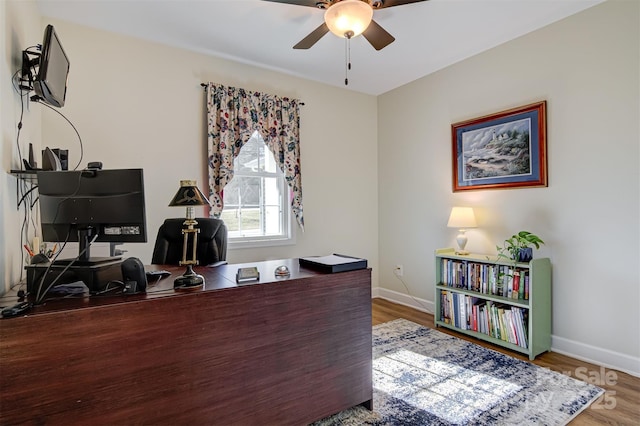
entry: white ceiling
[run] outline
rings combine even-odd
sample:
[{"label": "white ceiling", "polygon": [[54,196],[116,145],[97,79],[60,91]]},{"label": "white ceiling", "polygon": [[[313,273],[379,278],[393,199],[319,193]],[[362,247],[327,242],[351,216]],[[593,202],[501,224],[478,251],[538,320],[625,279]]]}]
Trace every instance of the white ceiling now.
[{"label": "white ceiling", "polygon": [[[42,15],[101,29],[133,36],[265,68],[368,94],[378,95],[434,72],[454,63],[593,6],[605,0],[433,0],[376,10],[373,19],[395,37],[396,41],[380,51],[374,50],[362,36],[351,40],[352,69],[349,73],[349,85],[345,87],[345,40],[329,33],[309,50],[293,50],[293,46],[323,22],[323,11],[315,8],[252,0],[36,0]],[[63,43],[65,34],[59,34]]]}]

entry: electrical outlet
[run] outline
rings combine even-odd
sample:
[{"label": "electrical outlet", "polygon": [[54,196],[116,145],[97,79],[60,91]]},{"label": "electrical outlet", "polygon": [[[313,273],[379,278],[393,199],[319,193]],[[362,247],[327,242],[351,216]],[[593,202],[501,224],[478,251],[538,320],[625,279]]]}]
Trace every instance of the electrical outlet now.
[{"label": "electrical outlet", "polygon": [[394,269],[394,274],[397,276],[402,277],[403,275],[403,265],[396,265]]}]

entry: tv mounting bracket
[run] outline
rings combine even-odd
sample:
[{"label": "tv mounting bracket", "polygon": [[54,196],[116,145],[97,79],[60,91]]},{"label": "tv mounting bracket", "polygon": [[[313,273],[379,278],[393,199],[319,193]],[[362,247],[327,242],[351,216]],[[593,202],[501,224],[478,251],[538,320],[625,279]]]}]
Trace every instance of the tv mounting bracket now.
[{"label": "tv mounting bracket", "polygon": [[[27,49],[22,51],[22,60],[20,82],[19,87],[21,90],[25,90],[30,91],[34,90],[33,86],[34,76],[33,78],[32,68],[39,65],[41,53],[32,51]],[[40,51],[41,45],[36,46]]]}]

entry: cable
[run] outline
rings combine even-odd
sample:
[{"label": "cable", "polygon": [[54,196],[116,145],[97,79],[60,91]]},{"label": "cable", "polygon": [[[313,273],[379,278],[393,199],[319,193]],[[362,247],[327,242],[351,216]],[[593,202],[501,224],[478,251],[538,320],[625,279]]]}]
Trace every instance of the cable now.
[{"label": "cable", "polygon": [[[78,176],[78,180],[77,185],[74,191],[61,200],[59,202],[57,206],[56,207],[56,213],[52,221],[52,224],[55,224],[60,210],[60,206],[66,201],[77,194],[80,189],[82,180],[82,172],[80,172]],[[67,240],[68,238],[68,233],[70,232],[70,228],[67,234]]]},{"label": "cable", "polygon": [[[41,298],[40,291],[52,266],[55,262],[60,254],[65,248],[70,236],[71,230],[71,225],[68,230],[64,241],[60,249],[50,263],[42,277],[38,286],[38,291],[36,297],[35,303],[41,303]],[[60,206],[67,200],[77,194],[80,189],[82,180],[82,172],[80,172],[78,178],[77,186],[73,192],[59,202],[56,209],[56,213],[51,224],[55,224],[60,210]],[[78,255],[74,260],[70,262],[64,270],[58,274],[58,275],[42,295],[42,299],[53,285],[75,261],[79,259],[95,240],[99,236],[96,234],[91,242]],[[60,238],[56,235],[58,240]]]},{"label": "cable", "polygon": [[[15,77],[19,71],[16,71],[12,80],[14,83],[14,88],[21,97],[21,103],[20,101],[21,109],[20,118],[17,127],[16,143],[17,147],[20,165],[20,168],[23,169],[23,158],[21,152],[19,141],[20,141],[20,137],[24,115],[24,103],[25,95],[20,88],[15,86]],[[28,96],[28,91],[27,94]]]},{"label": "cable", "polygon": [[424,308],[426,312],[430,312],[429,311],[428,307],[424,305],[421,301],[415,298],[411,293],[406,283],[396,274],[394,274],[398,280],[402,283],[406,290],[407,295],[413,299],[416,303]]},{"label": "cable", "polygon": [[[66,245],[71,231],[70,227],[66,237],[66,238],[58,252],[50,262],[43,274],[38,285],[38,291],[37,289],[35,304],[39,303],[40,295],[40,291],[44,285],[47,276],[51,268]],[[52,286],[51,284],[42,296],[42,299]],[[56,279],[60,277],[62,274],[61,272]]]},{"label": "cable", "polygon": [[[17,83],[17,77],[19,76],[22,82],[24,77],[22,74],[22,66],[13,74],[12,79],[12,84],[15,90],[21,97],[21,110],[20,119],[18,123],[18,131],[16,140],[20,164],[22,170],[23,163],[23,159],[19,143],[20,136],[20,132],[22,128],[22,123],[24,116],[24,103],[25,97],[28,101],[28,95],[32,88],[30,87],[26,88]],[[41,50],[42,45],[38,44],[29,47],[22,52],[29,54],[36,55],[40,56],[40,52],[32,52],[28,50],[34,48]],[[35,67],[36,63],[31,63],[30,67],[35,73]]]},{"label": "cable", "polygon": [[[18,193],[23,194],[20,201],[24,201],[24,214],[20,231],[20,243],[19,252],[22,253],[22,250],[25,244],[25,237],[28,244],[29,236],[29,225],[32,224],[34,228],[36,228],[32,213],[33,207],[33,187],[27,192],[25,186],[27,182],[21,181],[22,183],[18,183]],[[21,265],[20,278],[17,285],[23,280],[23,274],[26,256],[21,255]],[[39,247],[33,247],[35,253],[39,252]],[[29,204],[30,208],[27,208],[27,204]],[[13,288],[16,286],[14,285],[9,288]],[[17,208],[20,209],[20,203]]]},{"label": "cable", "polygon": [[[123,291],[126,286],[124,282],[116,280],[113,280],[108,282],[104,290],[92,294],[92,297],[96,296],[100,296],[113,291],[116,290],[121,290],[121,292]],[[108,287],[112,284],[117,284],[121,287],[114,287],[110,288]]]},{"label": "cable", "polygon": [[40,303],[44,297],[47,293],[54,285],[74,263],[79,260],[86,251],[97,238],[99,234],[96,234],[86,247],[78,254],[78,256],[68,263],[65,267],[58,275],[49,285],[40,298],[40,291],[47,275],[53,263],[52,261],[47,268],[44,275],[40,286],[39,286],[36,298],[34,302],[36,304]]},{"label": "cable", "polygon": [[45,106],[50,109],[54,111],[62,117],[68,122],[75,132],[79,140],[80,150],[80,158],[77,165],[75,166],[73,170],[77,170],[81,163],[83,158],[83,143],[80,135],[78,131],[71,121],[63,114],[59,111],[56,109],[45,103],[41,102],[37,99],[34,99],[34,101],[40,104]]},{"label": "cable", "polygon": [[[31,59],[30,56],[39,58],[41,54],[42,45],[38,44],[29,47],[22,52],[22,66],[16,70],[12,76],[12,85],[15,91],[20,97],[20,117],[17,124],[16,139],[16,145],[20,170],[25,170],[25,160],[22,153],[20,142],[25,112],[25,102],[29,101],[29,94],[33,89],[32,85],[33,77],[38,71],[37,66],[39,63],[39,59]],[[32,210],[40,197],[33,198],[33,192],[38,186],[32,184],[31,189],[27,188],[27,179],[19,179],[16,189],[19,201],[17,206],[18,212],[24,202],[24,213],[21,228],[19,252],[22,253],[24,244],[29,242],[30,226],[34,228],[34,237],[37,236],[37,229],[35,217]],[[18,284],[11,286],[13,288],[23,282],[23,276],[25,264],[27,260],[26,256],[21,255],[21,259],[20,278]],[[80,136],[73,124],[63,115],[56,111],[65,118],[74,129],[79,138]],[[80,138],[81,153],[81,161],[83,155],[82,140]],[[39,253],[40,247],[33,247],[34,253]]]},{"label": "cable", "polygon": [[[34,229],[36,228],[34,219],[31,213],[38,198],[32,199],[32,192],[37,186],[32,185],[31,189],[27,189],[27,184],[26,180],[19,179],[17,187],[17,198],[20,200],[17,206],[18,211],[23,202],[25,210],[21,230],[19,253],[21,253],[26,240],[29,241],[29,221],[33,224]],[[22,75],[22,67],[12,75],[12,82],[14,89],[20,96],[20,117],[17,125],[16,140],[16,144],[20,171],[25,169],[23,157],[20,144],[21,132],[23,124],[25,109],[25,103],[29,100],[28,95],[31,90],[31,77],[29,77],[29,86],[26,87],[21,84],[24,80],[24,75]],[[25,265],[26,256],[21,255],[21,263],[19,284],[23,281],[23,273]],[[24,51],[33,55],[40,54],[27,50],[38,46],[32,46]],[[30,64],[31,68],[35,68],[35,63]],[[35,251],[39,251],[39,248],[34,247]],[[26,207],[29,200],[29,208]],[[15,285],[10,287],[15,288]]]},{"label": "cable", "polygon": [[18,201],[18,205],[23,204],[21,203],[26,200],[24,199],[33,191],[39,187],[37,185],[33,185],[23,196],[22,194],[22,198]]},{"label": "cable", "polygon": [[[22,51],[22,66],[16,71],[12,77],[14,88],[17,92],[20,92],[21,96],[27,96],[33,89],[32,85],[34,76],[32,75],[37,74],[38,69],[35,67],[39,65],[40,61],[42,46],[43,45],[39,44],[37,45],[33,45]],[[16,76],[20,75],[19,81],[22,83],[28,82],[28,86],[24,86],[20,83],[16,88]],[[28,80],[25,80],[25,75],[21,72],[25,70],[25,64],[27,67],[28,72],[27,76]],[[38,60],[29,58],[29,55],[38,57]],[[36,52],[28,50],[34,48],[38,50]]]}]

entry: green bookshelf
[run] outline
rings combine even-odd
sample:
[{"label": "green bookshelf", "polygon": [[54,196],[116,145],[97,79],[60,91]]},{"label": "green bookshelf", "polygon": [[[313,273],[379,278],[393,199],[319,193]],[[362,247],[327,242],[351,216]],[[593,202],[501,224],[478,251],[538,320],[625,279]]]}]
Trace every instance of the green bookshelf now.
[{"label": "green bookshelf", "polygon": [[458,255],[453,248],[443,248],[435,251],[436,272],[434,321],[437,327],[443,327],[528,355],[530,360],[551,349],[551,264],[548,258],[536,258],[526,263],[513,263],[493,256],[480,254]]}]

